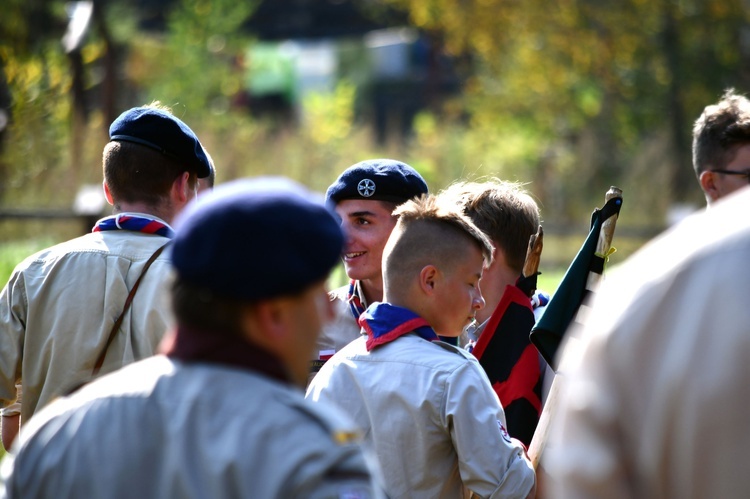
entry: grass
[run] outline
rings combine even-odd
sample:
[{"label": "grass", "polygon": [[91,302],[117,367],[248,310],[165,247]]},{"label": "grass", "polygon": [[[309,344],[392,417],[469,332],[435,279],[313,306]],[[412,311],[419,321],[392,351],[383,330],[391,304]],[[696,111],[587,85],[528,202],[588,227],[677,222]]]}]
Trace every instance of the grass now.
[{"label": "grass", "polygon": [[552,295],[557,289],[561,280],[565,273],[566,269],[564,268],[558,268],[544,271],[537,277],[537,289],[538,289]]},{"label": "grass", "polygon": [[30,240],[17,241],[0,244],[0,283],[4,286],[16,265],[22,261],[28,256],[38,251],[55,243],[56,242],[48,239],[28,239]]}]

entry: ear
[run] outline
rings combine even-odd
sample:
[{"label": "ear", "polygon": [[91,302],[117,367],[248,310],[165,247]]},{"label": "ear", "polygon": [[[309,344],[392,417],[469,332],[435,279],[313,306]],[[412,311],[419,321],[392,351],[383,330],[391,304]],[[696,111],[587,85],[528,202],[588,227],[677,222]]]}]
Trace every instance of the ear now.
[{"label": "ear", "polygon": [[502,266],[507,266],[504,252],[502,250],[499,246],[493,242],[492,258],[492,262],[488,267],[485,261],[484,272],[490,271],[489,270],[498,268]]},{"label": "ear", "polygon": [[243,330],[246,338],[258,345],[272,352],[276,352],[276,350],[286,339],[288,330],[287,311],[283,302],[279,300],[266,300],[249,306],[243,315]]},{"label": "ear", "polygon": [[699,182],[702,189],[708,198],[715,201],[720,197],[720,193],[719,188],[716,182],[716,178],[714,172],[708,171],[703,171],[699,177]]},{"label": "ear", "polygon": [[188,172],[184,172],[176,178],[172,185],[172,194],[173,198],[183,204],[187,203],[194,196],[191,196],[190,175]]},{"label": "ear", "polygon": [[440,271],[435,265],[427,265],[420,271],[419,278],[419,287],[425,294],[429,295],[433,294],[438,280],[440,276]]},{"label": "ear", "polygon": [[114,201],[109,188],[105,181],[103,181],[102,184],[106,200],[110,205],[114,206]]}]

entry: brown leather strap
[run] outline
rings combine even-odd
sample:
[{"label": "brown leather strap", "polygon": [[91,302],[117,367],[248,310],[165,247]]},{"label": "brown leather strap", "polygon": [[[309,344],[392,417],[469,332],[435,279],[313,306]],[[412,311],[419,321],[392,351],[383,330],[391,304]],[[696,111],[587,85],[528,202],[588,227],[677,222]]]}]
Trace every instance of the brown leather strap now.
[{"label": "brown leather strap", "polygon": [[142,279],[151,265],[158,257],[169,243],[168,242],[156,250],[147,261],[140,275],[133,286],[128,295],[121,313],[115,322],[109,334],[106,344],[98,357],[91,375],[96,376],[102,367],[107,352],[113,340],[123,321],[124,317],[132,302],[134,296]]}]

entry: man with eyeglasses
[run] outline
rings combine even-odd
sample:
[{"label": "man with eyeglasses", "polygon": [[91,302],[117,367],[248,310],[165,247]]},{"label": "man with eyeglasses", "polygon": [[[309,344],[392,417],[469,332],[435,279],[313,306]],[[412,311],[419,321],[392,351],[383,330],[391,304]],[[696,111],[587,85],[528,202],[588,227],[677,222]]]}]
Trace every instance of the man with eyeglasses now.
[{"label": "man with eyeglasses", "polygon": [[718,103],[707,106],[694,124],[693,133],[693,166],[709,206],[715,201],[747,185],[750,181],[750,101],[745,96],[737,94],[732,88],[726,90]]}]

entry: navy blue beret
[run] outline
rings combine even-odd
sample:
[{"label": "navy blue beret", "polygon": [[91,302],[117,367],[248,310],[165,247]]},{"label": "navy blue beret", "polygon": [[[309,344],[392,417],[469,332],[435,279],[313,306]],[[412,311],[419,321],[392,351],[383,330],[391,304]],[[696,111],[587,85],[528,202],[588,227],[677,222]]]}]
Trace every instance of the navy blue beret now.
[{"label": "navy blue beret", "polygon": [[208,177],[211,171],[211,166],[202,146],[193,131],[182,121],[168,112],[148,107],[137,107],[124,112],[111,124],[109,129],[110,141],[124,141],[139,144],[158,151],[167,156],[179,161],[186,166],[188,171],[195,172],[199,178]]},{"label": "navy blue beret", "polygon": [[360,162],[346,169],[326,191],[326,201],[334,205],[344,199],[359,199],[388,201],[400,204],[412,198],[417,197],[428,192],[427,184],[417,171],[405,163],[389,159],[373,159]]},{"label": "navy blue beret", "polygon": [[176,235],[172,242],[171,257],[172,263],[179,277],[187,282],[225,297],[246,301],[262,300],[304,291],[308,286],[325,279],[339,260],[343,248],[344,238],[339,225],[333,214],[323,203],[322,196],[314,194],[296,182],[280,177],[265,177],[251,180],[247,179],[225,183],[191,202],[178,217],[175,224]]}]

